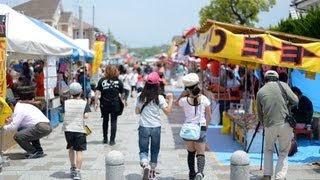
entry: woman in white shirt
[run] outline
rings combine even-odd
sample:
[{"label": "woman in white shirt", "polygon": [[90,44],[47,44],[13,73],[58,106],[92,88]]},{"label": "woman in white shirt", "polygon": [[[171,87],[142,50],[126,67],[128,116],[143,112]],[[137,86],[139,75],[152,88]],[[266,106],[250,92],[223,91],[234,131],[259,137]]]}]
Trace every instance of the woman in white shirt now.
[{"label": "woman in white shirt", "polygon": [[[187,160],[189,169],[189,179],[202,179],[204,176],[203,172],[205,164],[205,154],[206,140],[206,131],[211,118],[210,102],[207,97],[200,93],[200,88],[198,87],[199,79],[198,75],[194,73],[186,74],[182,79],[186,90],[182,92],[180,96],[175,103],[183,108],[185,116],[185,122],[188,123],[200,124],[201,128],[201,134],[199,140],[192,140],[184,139],[186,147],[188,152],[188,156]],[[197,160],[198,171],[195,171],[195,156]]]},{"label": "woman in white shirt", "polygon": [[[140,164],[143,168],[143,180],[147,180],[156,179],[155,175],[156,175],[155,171],[158,161],[158,155],[160,150],[161,128],[161,120],[160,109],[167,115],[172,112],[173,93],[168,93],[167,95],[168,103],[162,94],[160,96],[159,83],[160,79],[158,73],[152,72],[147,76],[147,80],[145,86],[142,91],[137,98],[135,113],[140,114],[139,125],[139,148]],[[150,148],[150,163],[148,159],[149,153]]]}]

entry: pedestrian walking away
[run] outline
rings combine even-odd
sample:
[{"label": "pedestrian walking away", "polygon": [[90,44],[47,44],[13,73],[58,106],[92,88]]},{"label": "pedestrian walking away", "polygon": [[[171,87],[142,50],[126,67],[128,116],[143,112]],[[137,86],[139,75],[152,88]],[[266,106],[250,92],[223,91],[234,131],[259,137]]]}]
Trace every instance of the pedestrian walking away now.
[{"label": "pedestrian walking away", "polygon": [[279,180],[286,178],[288,167],[288,154],[291,144],[292,135],[293,131],[292,127],[285,121],[286,117],[289,113],[287,103],[283,97],[280,85],[287,94],[287,98],[290,104],[294,105],[298,104],[298,98],[286,83],[279,81],[279,76],[277,72],[272,70],[270,70],[265,73],[264,78],[265,84],[257,93],[256,101],[257,107],[257,112],[259,120],[263,123],[265,130],[264,162],[264,176],[261,178],[264,180],[271,180],[273,173],[273,162],[274,144],[277,139],[279,140],[279,155],[276,166],[275,171],[275,179]]},{"label": "pedestrian walking away", "polygon": [[[159,81],[159,75],[155,72],[151,72],[147,77],[147,81],[140,95],[138,95],[137,100],[135,112],[140,115],[138,132],[139,144],[139,148],[140,164],[143,169],[143,180],[156,179],[156,173],[155,169],[157,165],[158,161],[158,155],[160,150],[161,128],[160,108],[167,116],[172,110],[173,94],[168,92],[167,97],[168,103],[162,94],[160,96]],[[149,142],[150,144],[150,162],[149,159]]]},{"label": "pedestrian walking away", "polygon": [[115,145],[115,141],[117,128],[117,119],[120,112],[122,113],[120,101],[122,101],[121,96],[123,92],[123,84],[118,78],[119,72],[116,66],[110,64],[106,66],[105,71],[105,77],[101,78],[98,83],[96,88],[95,95],[95,104],[94,108],[96,112],[99,105],[100,105],[101,114],[103,118],[103,122],[102,126],[103,132],[103,143],[106,144],[108,143],[108,129],[109,119],[111,115],[111,133],[109,145]]},{"label": "pedestrian walking away", "polygon": [[7,125],[4,125],[3,128],[6,131],[13,131],[17,130],[13,138],[21,148],[23,148],[27,153],[25,157],[28,158],[36,158],[43,157],[44,153],[40,143],[40,139],[50,134],[53,128],[50,126],[49,119],[35,106],[25,102],[29,102],[22,99],[22,101],[18,102],[13,98],[9,98],[7,102],[11,108],[13,112],[12,116],[5,120]]},{"label": "pedestrian walking away", "polygon": [[67,143],[67,147],[68,151],[71,168],[70,166],[70,173],[71,177],[75,180],[80,180],[81,178],[80,172],[82,164],[83,158],[83,153],[87,148],[85,124],[84,120],[89,118],[90,106],[85,100],[81,99],[81,95],[83,92],[81,84],[77,83],[78,82],[74,82],[70,84],[70,94],[72,95],[72,99],[65,100],[64,107],[65,111],[64,118],[63,129],[65,133],[65,138]]},{"label": "pedestrian walking away", "polygon": [[[207,134],[207,130],[209,123],[211,119],[211,109],[210,102],[207,97],[201,94],[198,86],[199,82],[199,78],[197,74],[191,73],[182,77],[182,81],[185,87],[185,89],[176,101],[176,104],[183,108],[185,116],[185,123],[199,124],[201,128],[200,136],[199,139],[195,140],[184,139],[187,150],[188,151],[187,162],[189,169],[189,180],[195,180],[193,179],[199,180],[203,179],[204,175],[205,159],[205,153]],[[197,172],[195,169],[195,159],[197,159]]]}]

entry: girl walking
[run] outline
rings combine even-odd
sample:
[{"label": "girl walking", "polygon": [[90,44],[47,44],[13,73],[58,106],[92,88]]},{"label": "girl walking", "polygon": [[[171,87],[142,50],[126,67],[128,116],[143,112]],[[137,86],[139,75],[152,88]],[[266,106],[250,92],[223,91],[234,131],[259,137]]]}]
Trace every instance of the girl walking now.
[{"label": "girl walking", "polygon": [[[201,94],[198,86],[199,80],[198,74],[192,73],[185,75],[182,79],[185,89],[175,103],[183,108],[185,116],[185,123],[189,123],[198,124],[201,126],[201,132],[199,140],[192,140],[184,139],[186,147],[188,152],[187,161],[189,169],[189,180],[195,180],[193,179],[199,180],[203,179],[204,175],[203,173],[205,165],[205,155],[206,139],[207,135],[206,131],[209,123],[211,119],[211,115],[210,102],[207,97]],[[195,171],[195,159],[197,159],[197,171]]]},{"label": "girl walking", "polygon": [[[161,123],[160,113],[160,109],[167,115],[172,112],[172,107],[173,97],[172,93],[167,93],[168,104],[165,99],[164,96],[160,95],[159,82],[160,79],[158,73],[152,71],[147,77],[147,81],[140,95],[138,95],[137,100],[135,112],[140,115],[139,126],[138,130],[139,140],[139,145],[140,153],[139,151],[140,159],[140,164],[143,168],[143,180],[155,179],[155,169],[157,165],[158,160],[158,156],[160,149]],[[151,152],[150,161],[149,160],[149,141],[150,143],[150,148]]]}]

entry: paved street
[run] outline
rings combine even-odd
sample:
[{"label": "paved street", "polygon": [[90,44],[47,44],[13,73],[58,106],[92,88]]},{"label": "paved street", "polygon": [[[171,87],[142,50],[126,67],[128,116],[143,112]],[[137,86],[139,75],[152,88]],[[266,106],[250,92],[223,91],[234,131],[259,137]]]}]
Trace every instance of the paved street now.
[{"label": "paved street", "polygon": [[[100,117],[100,112],[91,112],[88,124],[93,132],[88,138],[88,149],[84,154],[84,159],[83,166],[81,171],[83,180],[101,180],[105,179],[105,156],[112,150],[117,150],[123,152],[125,159],[125,178],[128,180],[142,180],[142,171],[139,165],[137,127],[138,129],[138,116],[134,114],[134,98],[130,98],[127,109],[125,107],[124,114],[118,118],[118,128],[115,146],[111,146],[102,144],[102,120]],[[39,159],[23,159],[23,151],[19,146],[15,146],[3,154],[10,157],[10,166],[3,168],[3,172],[0,175],[0,180],[29,180],[64,179],[70,179],[69,169],[68,152],[66,149],[66,144],[60,124],[50,135],[41,140],[46,156]],[[188,169],[186,161],[187,153],[185,149],[183,143],[178,134],[183,118],[182,112],[175,106],[173,112],[168,119],[164,117],[162,129],[161,149],[159,157],[158,176],[160,180],[182,180],[187,179]],[[206,152],[206,166],[205,170],[206,180],[218,180],[229,179],[230,166],[221,165],[213,152],[208,149]],[[290,165],[287,179],[292,180],[296,180],[300,179],[307,180],[313,180],[320,179],[320,166],[302,165]],[[258,179],[263,172],[259,170],[259,166],[252,166],[250,169],[251,175],[251,179]]]}]

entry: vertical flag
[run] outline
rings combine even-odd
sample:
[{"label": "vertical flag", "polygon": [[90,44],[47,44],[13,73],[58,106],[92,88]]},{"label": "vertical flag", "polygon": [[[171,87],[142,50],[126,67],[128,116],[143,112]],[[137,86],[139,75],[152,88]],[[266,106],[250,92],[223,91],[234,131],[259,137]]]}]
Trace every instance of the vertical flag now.
[{"label": "vertical flag", "polygon": [[104,46],[106,37],[102,34],[101,34],[97,36],[96,35],[96,40],[94,44],[94,54],[95,52],[94,59],[92,65],[92,74],[94,75],[97,71],[102,61],[104,53]]},{"label": "vertical flag", "polygon": [[6,82],[6,26],[5,24],[6,20],[6,16],[4,15],[0,15],[0,97],[4,98],[5,100],[6,96],[6,87],[7,89]]}]

